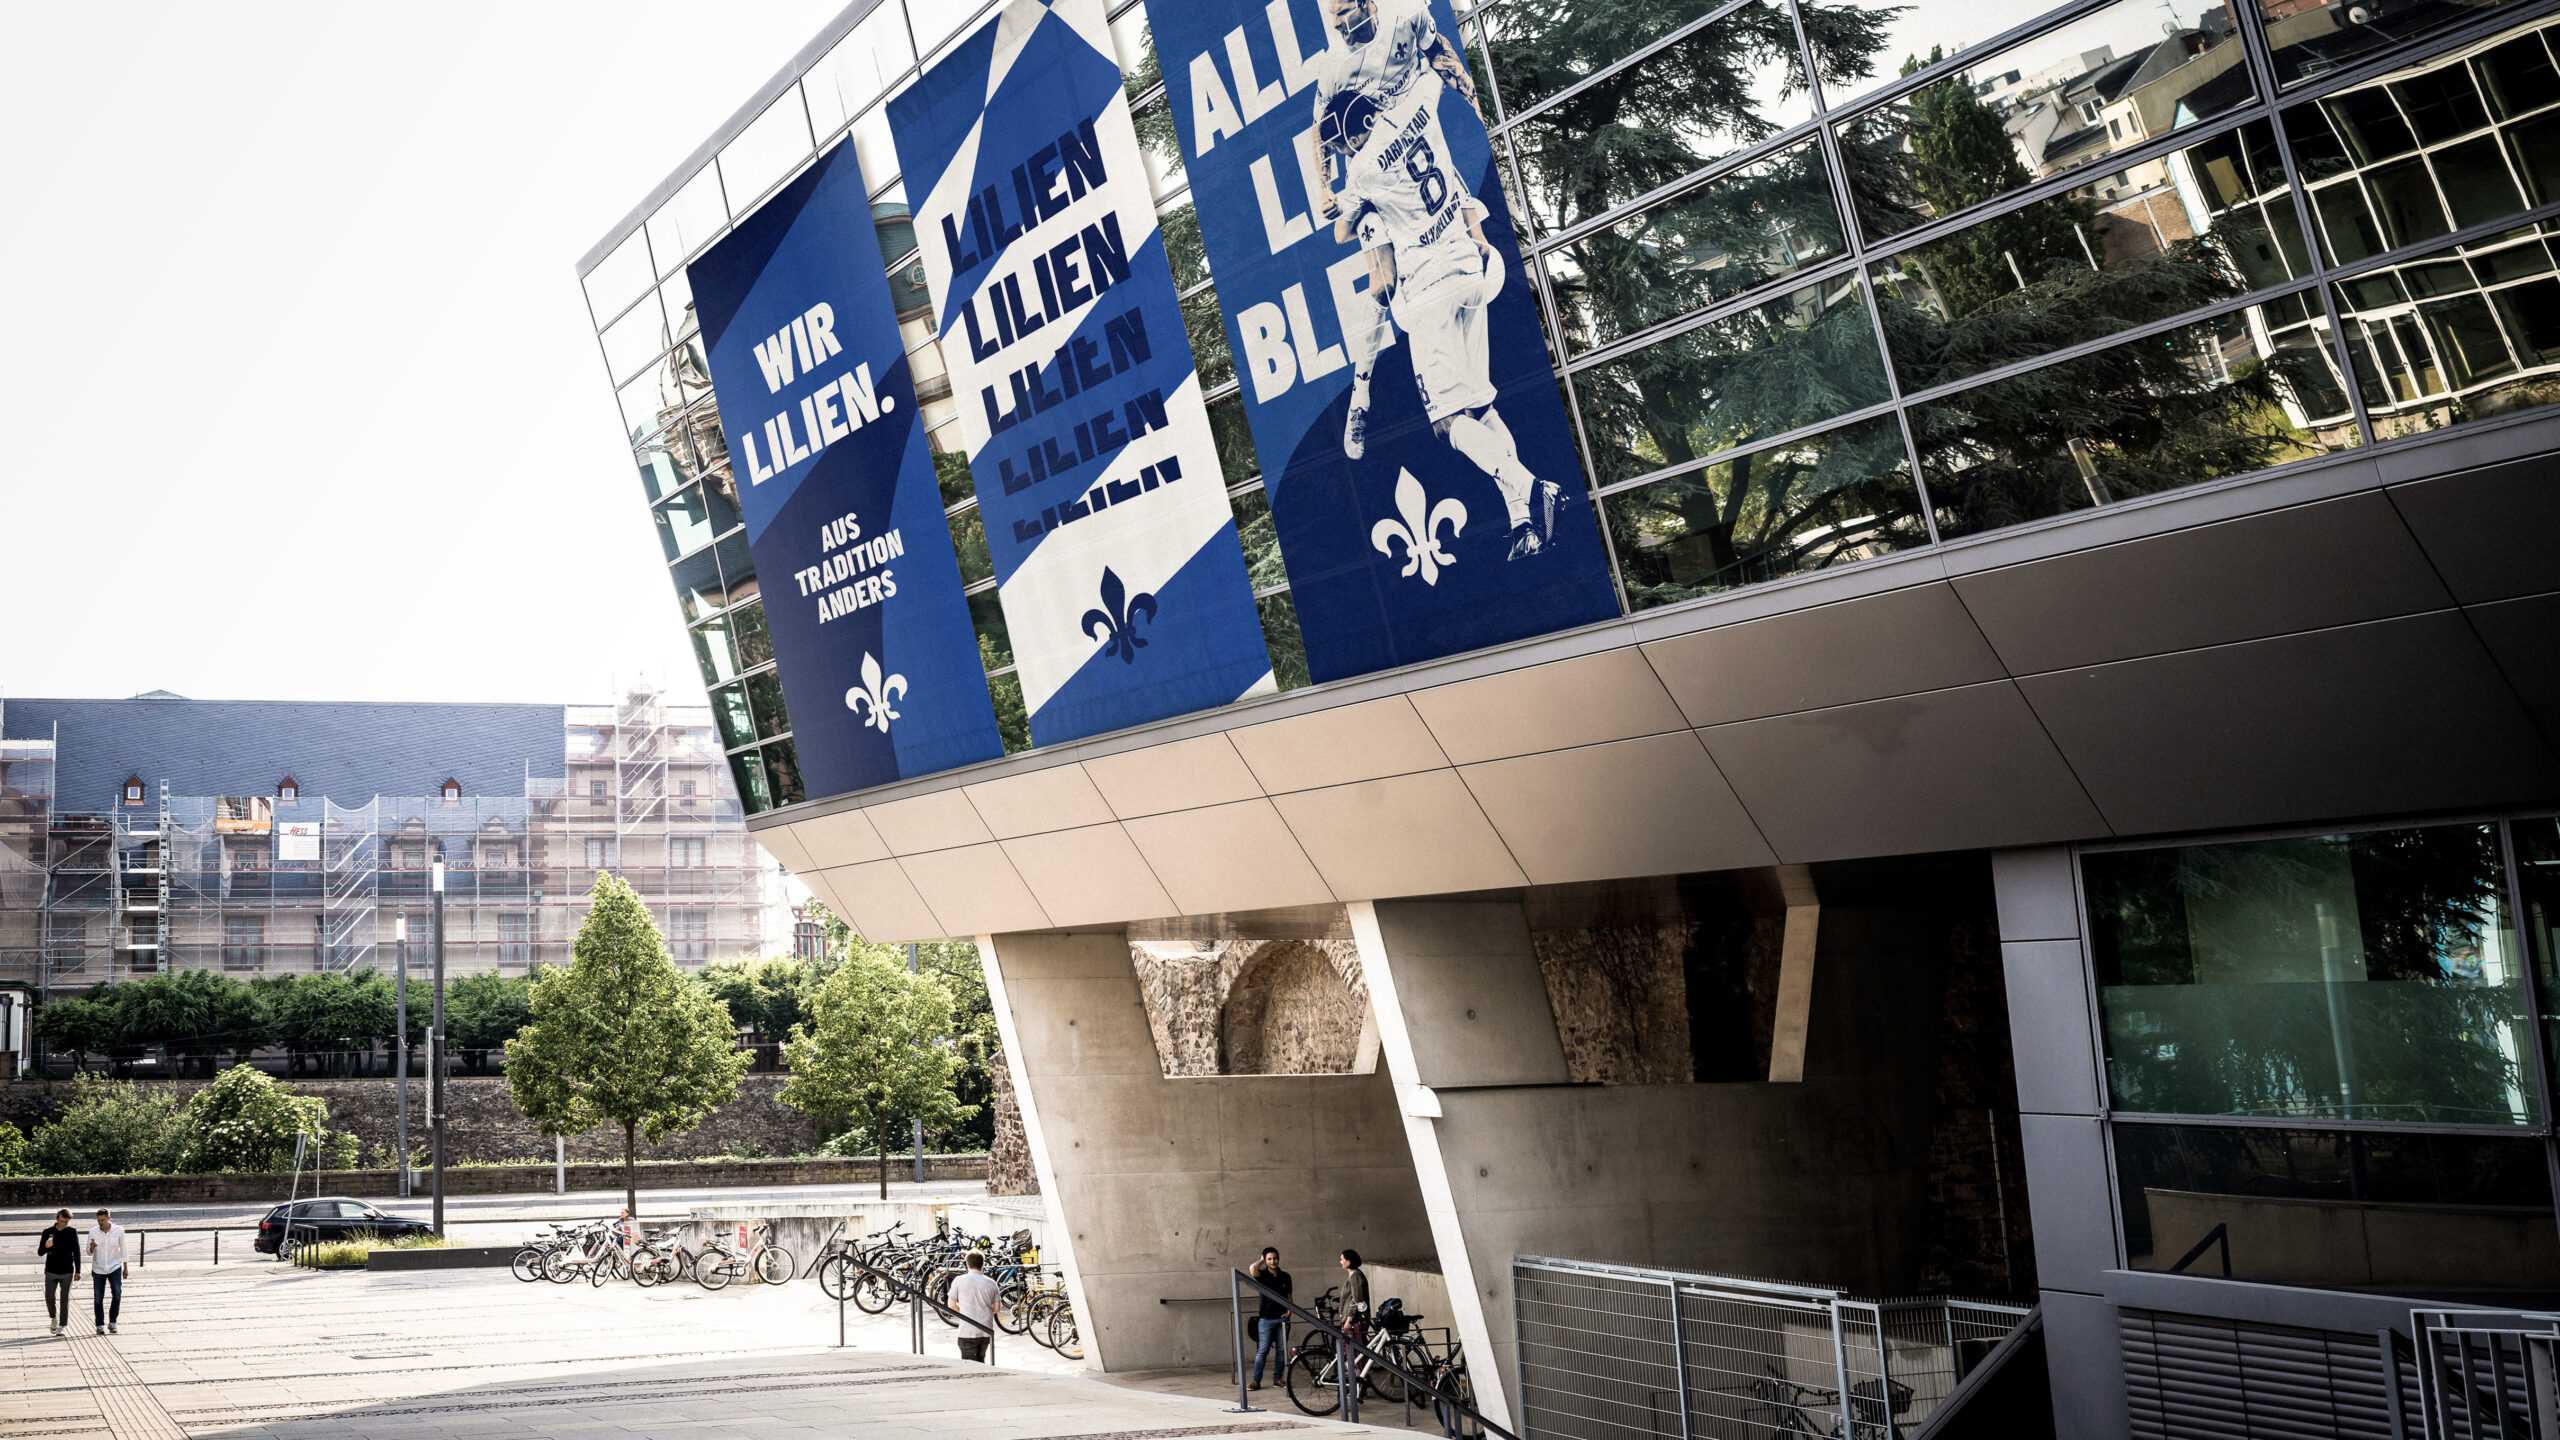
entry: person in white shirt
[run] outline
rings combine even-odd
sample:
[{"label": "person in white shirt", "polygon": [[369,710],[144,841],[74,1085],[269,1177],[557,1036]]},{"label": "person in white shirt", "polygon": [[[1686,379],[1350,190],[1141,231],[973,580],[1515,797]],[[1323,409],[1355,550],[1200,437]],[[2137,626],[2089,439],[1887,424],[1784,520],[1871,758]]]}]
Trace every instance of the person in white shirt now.
[{"label": "person in white shirt", "polygon": [[989,1349],[1000,1292],[998,1285],[984,1273],[985,1256],[974,1249],[966,1256],[964,1272],[950,1283],[948,1294],[950,1307],[967,1321],[957,1342],[962,1360],[989,1363]]},{"label": "person in white shirt", "polygon": [[97,1333],[115,1334],[120,1313],[126,1260],[126,1231],[114,1225],[108,1209],[100,1208],[95,1215],[95,1227],[88,1237],[85,1248],[92,1277],[94,1326]]}]

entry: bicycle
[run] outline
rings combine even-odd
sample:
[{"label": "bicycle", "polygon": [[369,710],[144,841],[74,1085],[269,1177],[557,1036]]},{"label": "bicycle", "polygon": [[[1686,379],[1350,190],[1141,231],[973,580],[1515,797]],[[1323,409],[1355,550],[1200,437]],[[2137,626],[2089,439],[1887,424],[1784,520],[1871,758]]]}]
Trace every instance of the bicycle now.
[{"label": "bicycle", "polygon": [[694,1263],[694,1278],[705,1290],[718,1291],[742,1274],[749,1274],[762,1283],[780,1285],[791,1279],[795,1271],[795,1260],[788,1249],[771,1242],[772,1222],[768,1220],[741,1231],[748,1236],[744,1251],[732,1248],[725,1236],[714,1238]]},{"label": "bicycle", "polygon": [[[1801,1435],[1820,1440],[1852,1440],[1856,1434],[1883,1432],[1888,1413],[1898,1418],[1908,1410],[1915,1392],[1902,1382],[1862,1380],[1851,1386],[1845,1407],[1839,1388],[1802,1385],[1789,1379],[1776,1362],[1770,1362],[1768,1377],[1755,1377],[1748,1387],[1749,1411],[1765,1410],[1773,1415],[1773,1422],[1760,1427],[1781,1435]],[[1831,1411],[1828,1428],[1816,1428],[1816,1412]]]}]

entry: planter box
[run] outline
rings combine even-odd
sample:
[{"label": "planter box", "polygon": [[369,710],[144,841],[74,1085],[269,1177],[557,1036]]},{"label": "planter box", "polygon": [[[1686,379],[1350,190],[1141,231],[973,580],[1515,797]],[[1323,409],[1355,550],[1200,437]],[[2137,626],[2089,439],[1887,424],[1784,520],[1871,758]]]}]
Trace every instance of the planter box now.
[{"label": "planter box", "polygon": [[368,1257],[366,1268],[375,1271],[419,1271],[476,1268],[505,1268],[520,1246],[493,1246],[374,1250]]}]

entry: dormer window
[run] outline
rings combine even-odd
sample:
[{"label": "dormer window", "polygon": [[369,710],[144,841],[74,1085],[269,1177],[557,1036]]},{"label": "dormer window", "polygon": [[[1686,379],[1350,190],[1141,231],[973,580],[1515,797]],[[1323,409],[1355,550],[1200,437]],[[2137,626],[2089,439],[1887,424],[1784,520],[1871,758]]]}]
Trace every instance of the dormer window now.
[{"label": "dormer window", "polygon": [[294,802],[299,800],[299,788],[298,781],[289,775],[279,782],[277,788],[277,800],[284,802]]},{"label": "dormer window", "polygon": [[439,793],[444,803],[451,804],[458,803],[462,795],[462,788],[458,780],[449,777],[442,782]]},{"label": "dormer window", "polygon": [[123,783],[123,801],[129,806],[138,806],[144,803],[145,787],[143,780],[137,775],[132,775]]}]

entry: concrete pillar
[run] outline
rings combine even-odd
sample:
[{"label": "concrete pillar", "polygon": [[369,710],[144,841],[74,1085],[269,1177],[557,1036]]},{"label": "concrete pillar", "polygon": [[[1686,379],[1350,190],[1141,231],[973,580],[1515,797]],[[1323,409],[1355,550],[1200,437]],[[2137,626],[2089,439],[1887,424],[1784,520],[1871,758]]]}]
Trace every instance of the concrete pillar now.
[{"label": "concrete pillar", "polygon": [[1106,1371],[1228,1364],[1233,1350],[1227,1276],[1267,1243],[1279,1246],[1305,1297],[1333,1283],[1335,1255],[1346,1246],[1389,1257],[1426,1254],[1429,1237],[1414,1171],[1385,1074],[1165,1078],[1152,1041],[1125,934],[1114,931],[1012,933],[979,939],[993,1006],[1013,1073],[1025,1133],[1051,1219],[1052,1257],[1064,1266],[1090,1353]]},{"label": "concrete pillar", "polygon": [[2118,1266],[2114,1211],[2101,1109],[2103,1079],[2071,852],[2055,847],[1995,854],[1992,861],[2031,1216],[2057,1433],[2092,1440],[2118,1440],[2128,1434],[2122,1348],[2113,1307],[2103,1296],[2103,1272]]}]

